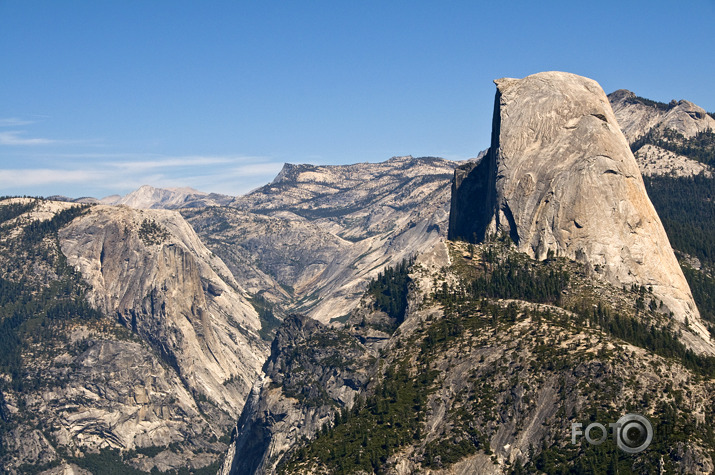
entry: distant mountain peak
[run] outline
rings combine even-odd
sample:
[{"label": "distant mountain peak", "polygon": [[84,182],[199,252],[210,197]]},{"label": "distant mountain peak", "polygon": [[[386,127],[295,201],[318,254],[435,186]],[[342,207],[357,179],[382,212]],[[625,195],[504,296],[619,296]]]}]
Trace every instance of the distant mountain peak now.
[{"label": "distant mountain peak", "polygon": [[686,100],[672,100],[667,104],[638,96],[634,93],[624,89],[620,89],[607,96],[621,128],[629,143],[632,143],[652,130],[657,129],[672,129],[688,138],[707,130],[715,130],[715,118],[709,115],[706,110],[690,101]]},{"label": "distant mountain peak", "polygon": [[234,198],[230,196],[203,192],[190,187],[180,187],[160,188],[145,184],[124,196],[114,195],[103,198],[100,202],[109,205],[122,205],[138,209],[167,209],[190,208],[226,205]]},{"label": "distant mountain peak", "polygon": [[311,170],[317,167],[315,165],[305,164],[295,164],[286,162],[281,170],[272,181],[271,184],[276,184],[285,181],[295,181],[300,173],[303,171]]},{"label": "distant mountain peak", "polygon": [[632,149],[642,174],[647,175],[664,175],[687,176],[703,173],[707,176],[712,175],[712,170],[702,159],[702,140],[695,140],[696,135],[715,131],[715,118],[704,109],[688,100],[671,100],[668,104],[640,97],[630,91],[621,89],[607,95],[619,125]]},{"label": "distant mountain peak", "polygon": [[412,155],[407,155],[403,156],[394,156],[387,160],[387,162],[398,162],[411,161],[415,159]]}]

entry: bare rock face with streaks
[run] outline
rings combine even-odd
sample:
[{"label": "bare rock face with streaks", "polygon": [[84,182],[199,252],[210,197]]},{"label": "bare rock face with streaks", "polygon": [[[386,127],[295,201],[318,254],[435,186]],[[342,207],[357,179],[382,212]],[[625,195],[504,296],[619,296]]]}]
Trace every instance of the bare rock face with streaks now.
[{"label": "bare rock face with streaks", "polygon": [[[712,353],[714,346],[694,304],[689,287],[678,264],[661,223],[646,193],[639,169],[605,95],[598,83],[586,78],[562,72],[545,72],[519,79],[504,78],[495,81],[497,86],[491,148],[483,163],[473,169],[482,194],[469,214],[461,207],[452,221],[458,223],[470,218],[479,221],[470,225],[480,240],[490,233],[508,233],[521,251],[541,260],[551,255],[562,256],[589,264],[596,274],[619,286],[635,284],[652,287],[655,295],[677,319],[690,325],[683,338],[696,351]],[[461,196],[457,189],[452,203]]]},{"label": "bare rock face with streaks", "polygon": [[[79,207],[71,203],[25,198],[0,200],[4,220],[0,225],[0,259],[2,296],[3,352],[17,356],[0,368],[0,473],[24,473],[52,468],[52,473],[107,473],[93,468],[96,463],[128,471],[133,467],[143,471],[217,468],[227,447],[230,432],[268,353],[268,344],[258,336],[259,317],[224,263],[204,247],[194,232],[177,212],[103,206]],[[8,339],[8,309],[16,327],[32,320],[31,331],[16,331],[14,340]]]},{"label": "bare rock face with streaks", "polygon": [[60,245],[70,264],[76,267],[91,286],[90,303],[108,315],[112,315],[146,340],[176,369],[184,383],[192,392],[205,396],[218,410],[215,415],[218,421],[240,411],[269,349],[257,334],[260,323],[256,312],[244,296],[240,287],[222,261],[205,248],[193,230],[177,212],[165,210],[136,210],[125,207],[95,206],[91,211],[60,231]]}]

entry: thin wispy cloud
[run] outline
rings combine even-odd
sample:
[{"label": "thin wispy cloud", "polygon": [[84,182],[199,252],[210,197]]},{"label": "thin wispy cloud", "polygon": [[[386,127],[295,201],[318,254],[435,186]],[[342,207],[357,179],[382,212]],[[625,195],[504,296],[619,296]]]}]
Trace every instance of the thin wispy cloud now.
[{"label": "thin wispy cloud", "polygon": [[0,169],[0,188],[13,188],[23,186],[36,186],[40,185],[85,183],[100,179],[105,178],[102,173],[97,171],[81,170],[38,169]]},{"label": "thin wispy cloud", "polygon": [[[35,187],[46,191],[42,194],[65,194],[69,196],[86,196],[90,187],[97,198],[114,194],[124,194],[145,184],[160,187],[176,187],[189,186],[202,191],[238,195],[268,182],[280,171],[282,164],[267,157],[253,156],[171,156],[140,154],[62,154],[44,158],[45,167],[16,169],[12,168],[0,168],[0,188],[17,190]],[[78,189],[73,193],[53,190]]]},{"label": "thin wispy cloud", "polygon": [[25,131],[8,131],[4,132],[0,132],[0,145],[13,146],[27,146],[44,145],[55,144],[59,141],[45,138],[30,138],[24,137]]},{"label": "thin wispy cloud", "polygon": [[229,164],[236,160],[235,158],[225,157],[191,156],[187,157],[165,157],[152,159],[136,160],[125,160],[106,163],[108,166],[129,171],[133,171],[137,172],[141,171],[175,167],[201,167],[213,165]]},{"label": "thin wispy cloud", "polygon": [[33,120],[22,119],[14,117],[9,118],[0,118],[0,127],[18,127],[28,125],[35,123],[35,121]]}]

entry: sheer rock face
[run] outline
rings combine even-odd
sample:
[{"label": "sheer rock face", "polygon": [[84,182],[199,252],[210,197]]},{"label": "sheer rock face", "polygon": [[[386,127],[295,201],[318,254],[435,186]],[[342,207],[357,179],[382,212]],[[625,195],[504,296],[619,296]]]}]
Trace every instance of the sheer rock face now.
[{"label": "sheer rock face", "polygon": [[545,259],[550,253],[590,264],[596,273],[619,286],[634,284],[652,286],[654,293],[680,322],[689,321],[693,334],[684,334],[684,338],[694,349],[713,353],[713,345],[703,324],[662,225],[646,193],[638,167],[601,86],[593,80],[562,72],[545,72],[519,79],[504,78],[495,81],[497,87],[491,149],[481,165],[473,170],[488,175],[471,179],[488,184],[480,188],[486,193],[472,203],[472,211],[461,210],[462,218],[483,219],[471,227],[484,232],[476,237],[482,240],[488,233],[508,232],[521,251],[539,259]]},{"label": "sheer rock face", "polygon": [[[452,240],[460,239],[465,240],[477,241],[480,236],[484,236],[486,229],[493,213],[494,182],[493,175],[493,163],[483,158],[478,161],[469,162],[459,167],[455,171],[451,189],[451,201],[448,238]],[[487,203],[480,203],[476,205],[479,199],[491,200]]]},{"label": "sheer rock face", "polygon": [[[91,287],[88,299],[92,305],[117,319],[151,344],[177,371],[184,382],[190,389],[206,396],[220,408],[230,414],[241,410],[268,350],[257,334],[260,324],[257,314],[242,294],[240,287],[222,261],[205,248],[193,230],[177,212],[162,210],[141,211],[123,207],[98,206],[60,231],[60,245],[70,264],[76,267]],[[147,228],[147,223],[155,223],[155,228]]]}]

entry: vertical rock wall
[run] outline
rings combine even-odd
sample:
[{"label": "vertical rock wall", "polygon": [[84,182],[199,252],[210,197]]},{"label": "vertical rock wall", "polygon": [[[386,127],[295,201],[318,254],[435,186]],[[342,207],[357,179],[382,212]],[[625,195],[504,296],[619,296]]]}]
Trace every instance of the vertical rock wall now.
[{"label": "vertical rock wall", "polygon": [[[455,176],[451,211],[458,213],[450,221],[450,236],[472,238],[463,231],[476,232],[477,242],[490,233],[507,232],[521,251],[537,259],[545,259],[550,253],[586,263],[597,273],[618,286],[635,284],[651,286],[655,295],[680,322],[688,321],[693,335],[684,336],[695,350],[713,352],[713,345],[701,320],[690,291],[659,218],[648,197],[637,165],[605,94],[595,81],[569,73],[545,72],[519,79],[507,78],[496,80],[497,89],[491,149],[481,164],[461,177]],[[479,194],[472,200],[467,199],[474,189]]]}]

